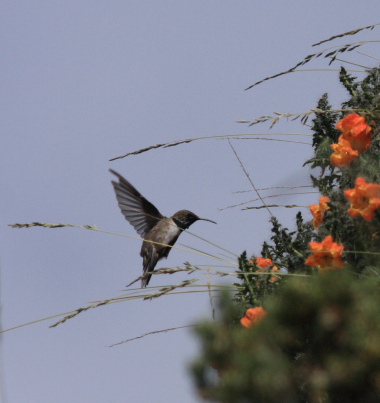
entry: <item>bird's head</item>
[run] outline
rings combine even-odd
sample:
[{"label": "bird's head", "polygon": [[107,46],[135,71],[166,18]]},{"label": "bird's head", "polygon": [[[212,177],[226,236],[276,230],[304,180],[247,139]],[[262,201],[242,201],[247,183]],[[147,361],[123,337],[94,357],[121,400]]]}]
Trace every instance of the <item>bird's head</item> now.
[{"label": "bird's head", "polygon": [[202,220],[211,222],[216,224],[217,223],[211,220],[198,217],[197,215],[188,210],[181,210],[174,214],[172,218],[178,227],[182,229],[186,229],[190,227],[193,223],[199,220]]}]

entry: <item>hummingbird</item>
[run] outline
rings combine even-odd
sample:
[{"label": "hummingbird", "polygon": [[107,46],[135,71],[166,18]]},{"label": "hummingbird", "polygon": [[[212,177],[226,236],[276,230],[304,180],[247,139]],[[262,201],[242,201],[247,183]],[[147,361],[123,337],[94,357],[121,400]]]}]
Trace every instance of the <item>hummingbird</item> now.
[{"label": "hummingbird", "polygon": [[[161,214],[158,209],[138,192],[135,187],[118,173],[110,169],[110,172],[118,178],[118,182],[112,181],[119,207],[126,220],[133,226],[138,234],[144,239],[141,250],[140,255],[143,259],[143,277],[141,283],[143,289],[149,284],[151,273],[160,259],[167,257],[182,231],[187,229],[195,222],[199,220],[207,221],[217,224],[214,221],[200,217],[188,210],[180,210],[170,217],[166,217]],[[158,242],[153,243],[149,241]]]}]

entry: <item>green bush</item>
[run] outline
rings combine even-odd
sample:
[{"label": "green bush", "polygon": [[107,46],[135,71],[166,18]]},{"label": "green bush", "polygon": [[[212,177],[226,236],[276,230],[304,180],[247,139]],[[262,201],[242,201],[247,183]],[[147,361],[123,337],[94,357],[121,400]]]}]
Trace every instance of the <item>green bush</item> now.
[{"label": "green bush", "polygon": [[206,323],[198,325],[196,332],[202,343],[202,354],[192,367],[192,372],[201,397],[227,403],[249,402],[262,403],[306,403],[359,402],[374,403],[380,401],[380,297],[378,285],[371,280],[358,280],[357,276],[346,271],[339,271],[316,276],[291,280],[274,295],[267,299],[264,306],[268,313],[261,322],[249,329],[242,326],[236,319],[239,314],[239,306],[232,304],[230,295],[223,295],[219,309],[220,321],[216,323]]}]

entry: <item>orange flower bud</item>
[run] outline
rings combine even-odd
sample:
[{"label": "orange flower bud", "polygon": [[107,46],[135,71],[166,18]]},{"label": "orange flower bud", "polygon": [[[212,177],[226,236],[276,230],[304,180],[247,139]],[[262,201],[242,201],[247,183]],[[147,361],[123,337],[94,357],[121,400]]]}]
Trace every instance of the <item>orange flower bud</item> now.
[{"label": "orange flower bud", "polygon": [[242,325],[248,328],[252,327],[254,325],[259,322],[264,318],[267,313],[262,307],[257,307],[255,308],[251,308],[247,310],[245,315],[240,321]]},{"label": "orange flower bud", "polygon": [[[260,273],[267,271],[269,271],[267,269],[271,268],[270,272],[276,273],[279,269],[276,265],[275,267],[272,260],[268,258],[258,257],[256,260],[256,265],[260,268],[256,271]],[[280,279],[279,278],[278,276],[271,276],[269,280],[269,282],[273,283]],[[258,285],[261,283],[257,280],[256,285]]]},{"label": "orange flower bud", "polygon": [[[259,268],[264,270],[268,268],[273,265],[273,263],[271,259],[263,258],[264,257],[259,257],[256,259],[256,263]],[[257,271],[261,271],[263,270],[259,270]]]},{"label": "orange flower bud", "polygon": [[[269,281],[269,282],[273,283],[279,280],[280,279],[279,276],[272,276]],[[272,270],[271,268],[271,273],[275,273],[280,270],[279,269],[277,266],[273,266]]]},{"label": "orange flower bud", "polygon": [[314,218],[312,222],[315,229],[318,229],[319,227],[323,222],[324,212],[330,208],[327,203],[331,201],[329,197],[323,196],[322,196],[319,201],[319,205],[310,205],[310,210]]}]

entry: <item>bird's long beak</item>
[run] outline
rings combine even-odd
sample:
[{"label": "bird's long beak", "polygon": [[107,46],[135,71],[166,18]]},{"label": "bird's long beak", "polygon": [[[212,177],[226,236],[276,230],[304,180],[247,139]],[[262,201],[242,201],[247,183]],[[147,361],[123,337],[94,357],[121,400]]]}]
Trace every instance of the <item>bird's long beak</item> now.
[{"label": "bird's long beak", "polygon": [[213,223],[216,224],[218,224],[216,222],[209,219],[202,218],[198,218],[198,220],[208,221]]}]

